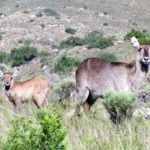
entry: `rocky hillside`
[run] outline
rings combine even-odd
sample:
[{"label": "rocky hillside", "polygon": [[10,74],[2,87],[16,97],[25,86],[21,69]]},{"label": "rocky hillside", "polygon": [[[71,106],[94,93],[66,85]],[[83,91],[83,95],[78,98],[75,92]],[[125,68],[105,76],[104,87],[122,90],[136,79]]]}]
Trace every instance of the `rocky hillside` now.
[{"label": "rocky hillside", "polygon": [[[61,41],[72,35],[65,33],[65,29],[69,27],[73,28],[77,30],[75,36],[82,37],[86,34],[93,30],[97,29],[104,32],[104,36],[115,36],[119,40],[123,40],[124,35],[132,28],[149,31],[149,17],[150,15],[148,11],[146,11],[148,0],[140,1],[142,0],[134,1],[126,1],[118,0],[120,1],[112,0],[114,1],[108,0],[104,1],[100,0],[93,1],[87,0],[80,0],[75,1],[71,0],[62,0],[61,2],[58,0],[53,1],[51,0],[24,0],[13,1],[11,0],[2,0],[0,3],[0,34],[1,32],[0,50],[8,52],[14,47],[19,45],[26,40],[31,40],[33,45],[37,47],[39,51],[40,50],[45,50],[52,51],[55,46]],[[56,11],[59,14],[56,16],[52,16],[46,15],[43,10],[50,8]]]}]

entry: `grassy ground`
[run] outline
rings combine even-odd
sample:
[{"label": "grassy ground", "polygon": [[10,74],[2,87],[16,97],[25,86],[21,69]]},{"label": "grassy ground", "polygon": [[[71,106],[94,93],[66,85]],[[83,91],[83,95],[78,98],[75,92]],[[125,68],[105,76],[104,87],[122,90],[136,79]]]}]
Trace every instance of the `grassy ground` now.
[{"label": "grassy ground", "polygon": [[[66,140],[68,144],[67,149],[70,150],[134,150],[148,150],[150,147],[149,141],[150,135],[149,137],[150,132],[149,128],[150,124],[150,120],[145,120],[142,116],[138,116],[131,121],[125,121],[122,125],[118,126],[114,125],[109,119],[107,113],[102,106],[97,104],[92,108],[91,112],[91,116],[87,118],[84,114],[79,118],[76,121],[73,117],[69,117],[70,114],[72,114],[72,111],[75,107],[75,100],[72,100],[72,104],[64,109],[63,107],[58,104],[55,105],[56,113],[61,114],[62,114],[63,118],[62,122],[64,127],[67,131],[67,135]],[[8,130],[11,126],[10,125],[10,120],[16,118],[16,114],[14,114],[12,104],[8,102],[1,101],[0,110],[1,108],[0,115],[1,119],[0,120],[0,133],[1,137],[5,137]],[[29,102],[27,104],[23,104],[23,114],[26,114],[26,116],[30,116],[31,114],[35,113],[37,109],[35,105],[33,103]],[[52,104],[49,99],[49,102],[48,109],[53,109]]]}]

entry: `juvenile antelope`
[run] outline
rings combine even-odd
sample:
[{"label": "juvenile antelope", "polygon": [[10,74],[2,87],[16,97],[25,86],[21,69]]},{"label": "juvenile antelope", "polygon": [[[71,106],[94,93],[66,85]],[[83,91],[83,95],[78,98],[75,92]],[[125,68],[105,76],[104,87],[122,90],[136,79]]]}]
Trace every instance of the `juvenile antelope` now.
[{"label": "juvenile antelope", "polygon": [[[78,67],[76,71],[76,78],[77,100],[77,105],[75,113],[75,116],[79,116],[80,112],[80,106],[82,105],[85,112],[88,116],[90,108],[98,98],[98,96],[102,98],[105,91],[108,90],[112,89],[119,90],[130,91],[131,92],[137,89],[140,84],[144,81],[149,73],[150,55],[150,45],[146,44],[140,45],[136,38],[132,36],[131,40],[131,44],[138,49],[137,53],[135,54],[135,58],[132,63],[118,62],[110,62],[97,58],[89,58],[83,61]],[[86,92],[87,91],[89,91],[89,94],[85,102],[83,104],[83,99]]]},{"label": "juvenile antelope", "polygon": [[45,79],[38,77],[33,78],[22,82],[14,82],[13,78],[18,75],[18,71],[20,70],[15,70],[15,72],[13,73],[4,73],[1,69],[0,72],[0,76],[1,76],[3,80],[3,84],[5,93],[7,99],[13,103],[15,107],[15,111],[16,113],[20,113],[21,111],[21,104],[29,99],[33,99],[38,108],[42,108],[44,106],[46,97],[48,93],[50,85],[49,84]]}]

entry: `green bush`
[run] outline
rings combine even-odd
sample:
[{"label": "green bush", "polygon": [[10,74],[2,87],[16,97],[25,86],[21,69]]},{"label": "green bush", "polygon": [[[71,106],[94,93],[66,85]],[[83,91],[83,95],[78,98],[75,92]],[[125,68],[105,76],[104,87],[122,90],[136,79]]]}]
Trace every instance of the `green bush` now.
[{"label": "green bush", "polygon": [[1,139],[0,144],[1,150],[65,150],[66,148],[66,144],[64,141],[66,134],[66,132],[62,125],[61,121],[62,117],[59,115],[53,115],[47,110],[40,110],[36,116],[33,116],[28,119],[23,116],[20,116],[15,119],[11,121],[11,128],[10,128],[6,138]]},{"label": "green bush", "polygon": [[[97,30],[93,30],[95,31],[92,31],[85,36],[84,39],[84,44],[94,43],[97,43],[98,40],[103,37],[103,33]],[[94,45],[95,44],[93,44],[93,45]]]},{"label": "green bush", "polygon": [[20,66],[21,65],[27,62],[28,61],[32,60],[33,58],[37,57],[37,49],[33,47],[27,46],[22,46],[19,48],[13,48],[11,51],[11,59],[13,60],[12,67],[15,67],[17,63],[17,67],[19,64],[20,62]]},{"label": "green bush", "polygon": [[50,8],[46,8],[45,10],[44,8],[44,13],[48,16],[58,16],[58,14],[55,10]]},{"label": "green bush", "polygon": [[105,48],[113,45],[114,37],[110,37],[106,38],[103,37],[103,33],[97,30],[95,30],[91,32],[84,37],[84,44],[86,44],[88,49],[93,48],[98,48],[103,49]]},{"label": "green bush", "polygon": [[83,7],[84,9],[88,9],[87,5],[84,5]]},{"label": "green bush", "polygon": [[74,36],[70,37],[66,40],[65,40],[60,43],[60,47],[58,48],[62,48],[60,49],[65,48],[66,48],[78,46],[82,46],[84,44],[82,39],[78,37],[72,37]]},{"label": "green bush", "polygon": [[107,38],[101,38],[98,42],[98,48],[103,49],[105,49],[106,48],[114,45],[113,40],[114,42],[114,37],[109,37]]},{"label": "green bush", "polygon": [[57,62],[53,70],[55,73],[60,73],[58,74],[65,73],[66,73],[70,71],[75,67],[76,67],[80,64],[80,60],[76,58],[67,57],[66,55],[63,55]]},{"label": "green bush", "polygon": [[138,41],[142,44],[150,44],[150,35],[146,35],[146,36],[147,37],[138,39]]},{"label": "green bush", "polygon": [[66,78],[68,79],[63,79],[60,84],[56,84],[58,85],[54,88],[53,89],[53,93],[56,93],[57,95],[57,102],[56,100],[56,96],[54,100],[55,100],[55,104],[56,103],[58,102],[61,106],[65,108],[71,105],[72,104],[71,102],[71,98],[75,97],[74,96],[75,90],[76,92],[76,87],[75,80],[71,78]]},{"label": "green bush", "polygon": [[133,29],[130,31],[130,32],[125,35],[124,40],[128,40],[133,36],[134,36],[138,39],[139,43],[144,44],[150,44],[150,34],[147,33],[146,30],[141,31]]},{"label": "green bush", "polygon": [[3,38],[3,34],[5,34],[5,32],[1,31],[0,32],[0,40],[4,39]]},{"label": "green bush", "polygon": [[135,102],[136,98],[134,94],[132,93],[127,92],[123,91],[108,90],[110,91],[106,91],[104,95],[104,99],[103,102],[102,102],[105,107],[110,115],[110,119],[116,124],[119,124],[123,122],[126,118],[128,119],[132,117],[132,113],[133,109],[135,106]]},{"label": "green bush", "polygon": [[24,41],[24,45],[30,45],[32,43],[32,39],[27,39]]},{"label": "green bush", "polygon": [[43,23],[39,25],[43,28],[45,27],[45,24],[44,25]]},{"label": "green bush", "polygon": [[106,23],[103,23],[104,26],[108,26],[108,23],[104,22]]},{"label": "green bush", "polygon": [[66,34],[67,33],[74,34],[76,33],[76,30],[72,28],[69,28],[65,29]]},{"label": "green bush", "polygon": [[114,45],[113,40],[114,42],[114,37],[110,37],[106,38],[103,38],[95,39],[95,41],[91,42],[90,41],[87,47],[87,48],[91,49],[92,48],[96,48],[105,49],[106,48]]},{"label": "green bush", "polygon": [[50,56],[50,52],[48,51],[42,51],[38,53],[38,56],[42,57],[45,56],[43,57]]},{"label": "green bush", "polygon": [[5,52],[0,52],[0,63],[3,63],[8,64],[9,61],[10,63],[10,55]]},{"label": "green bush", "polygon": [[4,15],[3,14],[3,12],[0,12],[0,16]]},{"label": "green bush", "polygon": [[146,35],[143,31],[132,29],[131,30],[131,31],[125,35],[124,40],[130,40],[131,37],[134,36],[139,39],[147,37],[146,36]]},{"label": "green bush", "polygon": [[27,14],[31,13],[27,10],[22,11],[26,14]]},{"label": "green bush", "polygon": [[23,60],[14,60],[12,63],[11,67],[12,65],[12,67],[19,66],[25,63],[24,62]]},{"label": "green bush", "polygon": [[44,15],[40,12],[39,11],[36,15],[36,17],[42,17]]},{"label": "green bush", "polygon": [[103,12],[104,15],[108,15],[108,13],[107,12]]},{"label": "green bush", "polygon": [[103,49],[107,47],[112,46],[114,43],[113,42],[115,38],[113,37],[104,38],[103,35],[103,33],[97,30],[95,30],[87,34],[84,38],[74,37],[70,37],[66,40],[62,41],[60,44],[60,48],[65,48],[77,46],[87,45],[87,48],[98,48]]},{"label": "green bush", "polygon": [[35,19],[30,19],[29,22],[31,23],[35,21]]},{"label": "green bush", "polygon": [[101,55],[101,53],[96,56],[104,60],[111,62],[115,62],[119,59],[117,57],[114,53],[110,53],[106,52],[107,53],[102,53]]},{"label": "green bush", "polygon": [[1,41],[3,37],[1,36],[3,35],[0,35],[0,39]]}]

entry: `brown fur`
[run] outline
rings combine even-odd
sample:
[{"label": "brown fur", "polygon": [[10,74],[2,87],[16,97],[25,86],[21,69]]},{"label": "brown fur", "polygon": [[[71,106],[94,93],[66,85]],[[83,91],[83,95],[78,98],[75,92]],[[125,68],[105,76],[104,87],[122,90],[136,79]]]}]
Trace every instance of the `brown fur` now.
[{"label": "brown fur", "polygon": [[[15,107],[15,111],[18,113],[22,112],[21,111],[21,103],[25,102],[29,99],[33,99],[38,108],[42,108],[44,106],[46,97],[48,93],[50,86],[48,82],[44,79],[39,77],[37,77],[21,82],[14,82],[13,79],[13,74],[11,73],[3,73],[3,81],[5,92],[6,98],[13,103]],[[10,85],[6,86],[7,83],[10,83]]]},{"label": "brown fur", "polygon": [[[77,103],[78,101],[77,107],[75,112],[75,116],[78,116],[80,113],[80,106],[82,105],[84,110],[87,115],[89,114],[90,107],[94,104],[98,97],[103,97],[104,92],[111,89],[129,91],[134,91],[137,89],[141,82],[143,82],[146,78],[149,72],[150,54],[150,46],[146,45],[141,45],[141,46],[135,56],[135,60],[131,63],[120,62],[116,62],[112,63],[98,58],[89,58],[83,61],[79,66],[76,71],[76,79],[77,99]],[[89,95],[84,103],[82,103],[86,91],[89,91]]]}]

